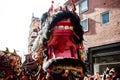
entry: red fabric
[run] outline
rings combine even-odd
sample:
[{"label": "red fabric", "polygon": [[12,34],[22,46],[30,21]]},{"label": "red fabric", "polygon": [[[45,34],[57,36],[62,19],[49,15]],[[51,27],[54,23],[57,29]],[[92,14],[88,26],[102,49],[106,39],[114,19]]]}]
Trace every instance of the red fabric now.
[{"label": "red fabric", "polygon": [[62,54],[64,52],[66,44],[66,40],[63,38],[57,38],[56,42],[55,43],[55,48],[57,48]]},{"label": "red fabric", "polygon": [[50,73],[52,71],[49,69],[47,69],[47,72]]},{"label": "red fabric", "polygon": [[72,3],[74,3],[74,0],[71,0]]},{"label": "red fabric", "polygon": [[45,80],[43,76],[42,80]]}]

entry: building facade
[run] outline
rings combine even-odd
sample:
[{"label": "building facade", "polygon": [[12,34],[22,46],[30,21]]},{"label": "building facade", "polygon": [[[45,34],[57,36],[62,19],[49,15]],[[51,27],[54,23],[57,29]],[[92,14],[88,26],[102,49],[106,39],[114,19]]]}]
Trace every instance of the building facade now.
[{"label": "building facade", "polygon": [[40,18],[36,17],[35,18],[33,14],[32,17],[30,27],[28,41],[28,45],[29,43],[28,48],[28,54],[32,53],[32,47],[35,40],[37,36],[40,29]]},{"label": "building facade", "polygon": [[[73,0],[75,1],[76,9],[76,13],[80,16],[81,22],[82,27],[83,25],[84,33],[84,42],[86,53],[85,55],[87,55],[86,61],[88,61],[89,65],[89,70],[94,73],[99,72],[102,74],[103,72],[103,70],[105,70],[107,66],[110,67],[116,67],[120,66],[120,58],[119,60],[120,54],[120,17],[120,0]],[[65,6],[66,4],[70,9],[72,5],[71,3],[71,0],[69,0],[65,2]]]}]

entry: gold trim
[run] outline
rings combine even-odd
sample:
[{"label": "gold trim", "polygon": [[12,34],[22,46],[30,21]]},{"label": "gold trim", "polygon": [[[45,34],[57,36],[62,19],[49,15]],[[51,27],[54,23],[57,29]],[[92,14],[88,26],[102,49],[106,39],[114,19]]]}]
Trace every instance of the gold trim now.
[{"label": "gold trim", "polygon": [[62,69],[67,70],[75,71],[83,73],[83,68],[80,66],[75,67],[69,66],[52,66],[52,70],[56,69],[60,70],[64,70]]}]

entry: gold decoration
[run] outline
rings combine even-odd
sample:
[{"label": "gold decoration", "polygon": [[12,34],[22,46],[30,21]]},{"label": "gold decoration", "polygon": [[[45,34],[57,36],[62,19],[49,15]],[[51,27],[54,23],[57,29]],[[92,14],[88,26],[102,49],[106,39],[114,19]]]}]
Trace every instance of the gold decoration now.
[{"label": "gold decoration", "polygon": [[13,53],[16,54],[17,54],[16,50],[14,49]]},{"label": "gold decoration", "polygon": [[9,53],[9,51],[8,47],[6,47],[6,51],[4,52]]}]

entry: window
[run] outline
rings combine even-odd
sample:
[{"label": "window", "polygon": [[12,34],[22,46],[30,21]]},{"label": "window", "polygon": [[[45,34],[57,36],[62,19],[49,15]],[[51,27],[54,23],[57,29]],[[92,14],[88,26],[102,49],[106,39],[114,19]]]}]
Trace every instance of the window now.
[{"label": "window", "polygon": [[88,31],[88,19],[86,19],[82,21],[81,20],[81,24],[84,31]]},{"label": "window", "polygon": [[102,24],[105,24],[109,22],[109,11],[102,13],[101,16]]},{"label": "window", "polygon": [[88,0],[83,0],[80,4],[80,11],[81,13],[87,11],[88,9]]}]

